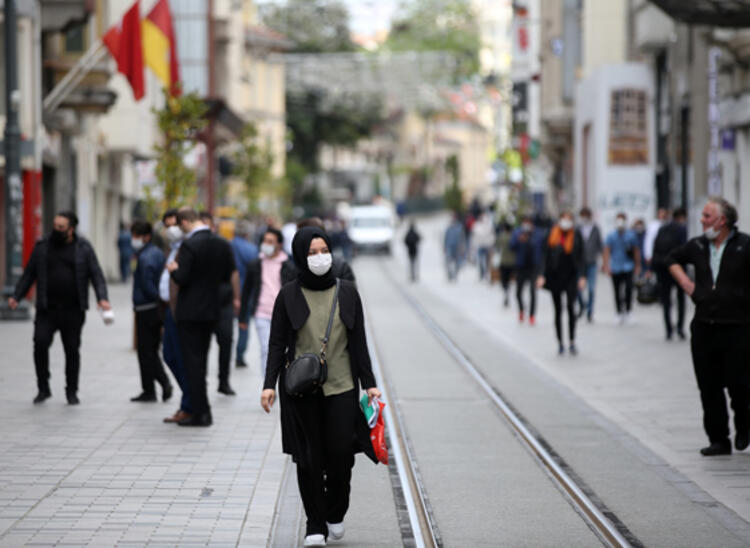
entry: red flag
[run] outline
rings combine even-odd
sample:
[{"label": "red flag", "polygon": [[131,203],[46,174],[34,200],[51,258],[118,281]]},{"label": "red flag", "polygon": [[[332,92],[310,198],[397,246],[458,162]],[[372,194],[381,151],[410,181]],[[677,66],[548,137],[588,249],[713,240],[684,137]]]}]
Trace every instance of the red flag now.
[{"label": "red flag", "polygon": [[142,46],[139,0],[136,0],[132,7],[128,10],[118,24],[110,28],[101,39],[117,62],[118,69],[128,80],[132,88],[135,100],[140,100],[144,95],[144,68]]}]

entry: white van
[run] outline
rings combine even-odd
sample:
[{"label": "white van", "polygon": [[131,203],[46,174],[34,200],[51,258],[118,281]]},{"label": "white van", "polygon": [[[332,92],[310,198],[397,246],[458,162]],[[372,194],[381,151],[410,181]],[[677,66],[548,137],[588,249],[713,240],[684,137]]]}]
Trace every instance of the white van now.
[{"label": "white van", "polygon": [[395,220],[390,207],[379,205],[357,206],[351,208],[349,231],[349,236],[358,252],[367,251],[383,251],[390,254],[395,231]]}]

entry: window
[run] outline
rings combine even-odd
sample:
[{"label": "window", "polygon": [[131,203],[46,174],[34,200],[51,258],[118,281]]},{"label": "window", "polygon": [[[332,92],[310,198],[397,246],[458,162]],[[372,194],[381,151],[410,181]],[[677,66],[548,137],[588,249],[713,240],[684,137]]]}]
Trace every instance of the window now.
[{"label": "window", "polygon": [[626,88],[613,91],[611,95],[609,143],[609,164],[635,165],[648,163],[648,137],[647,96],[644,90]]},{"label": "window", "polygon": [[80,24],[68,28],[65,32],[64,36],[65,44],[65,51],[68,53],[82,53],[84,50],[84,25]]}]

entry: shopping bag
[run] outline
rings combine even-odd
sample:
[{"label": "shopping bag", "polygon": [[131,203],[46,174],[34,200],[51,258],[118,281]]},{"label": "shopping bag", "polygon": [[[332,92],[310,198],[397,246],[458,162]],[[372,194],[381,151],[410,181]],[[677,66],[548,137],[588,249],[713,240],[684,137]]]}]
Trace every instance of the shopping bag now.
[{"label": "shopping bag", "polygon": [[658,302],[658,287],[657,282],[652,275],[637,283],[637,301],[641,304],[652,304]]},{"label": "shopping bag", "polygon": [[370,439],[376,456],[379,462],[388,465],[388,452],[385,437],[385,426],[382,412],[386,404],[378,399],[374,397],[368,405],[368,396],[364,395],[360,401],[360,405],[370,428]]}]

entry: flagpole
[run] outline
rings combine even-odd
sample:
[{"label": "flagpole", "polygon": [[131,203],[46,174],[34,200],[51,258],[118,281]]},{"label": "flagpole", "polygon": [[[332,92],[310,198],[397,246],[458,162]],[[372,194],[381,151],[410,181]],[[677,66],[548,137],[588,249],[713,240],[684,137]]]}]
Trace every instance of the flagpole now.
[{"label": "flagpole", "polygon": [[43,100],[43,110],[45,116],[50,116],[106,54],[106,49],[100,39],[97,39],[65,75],[55,86]]}]

